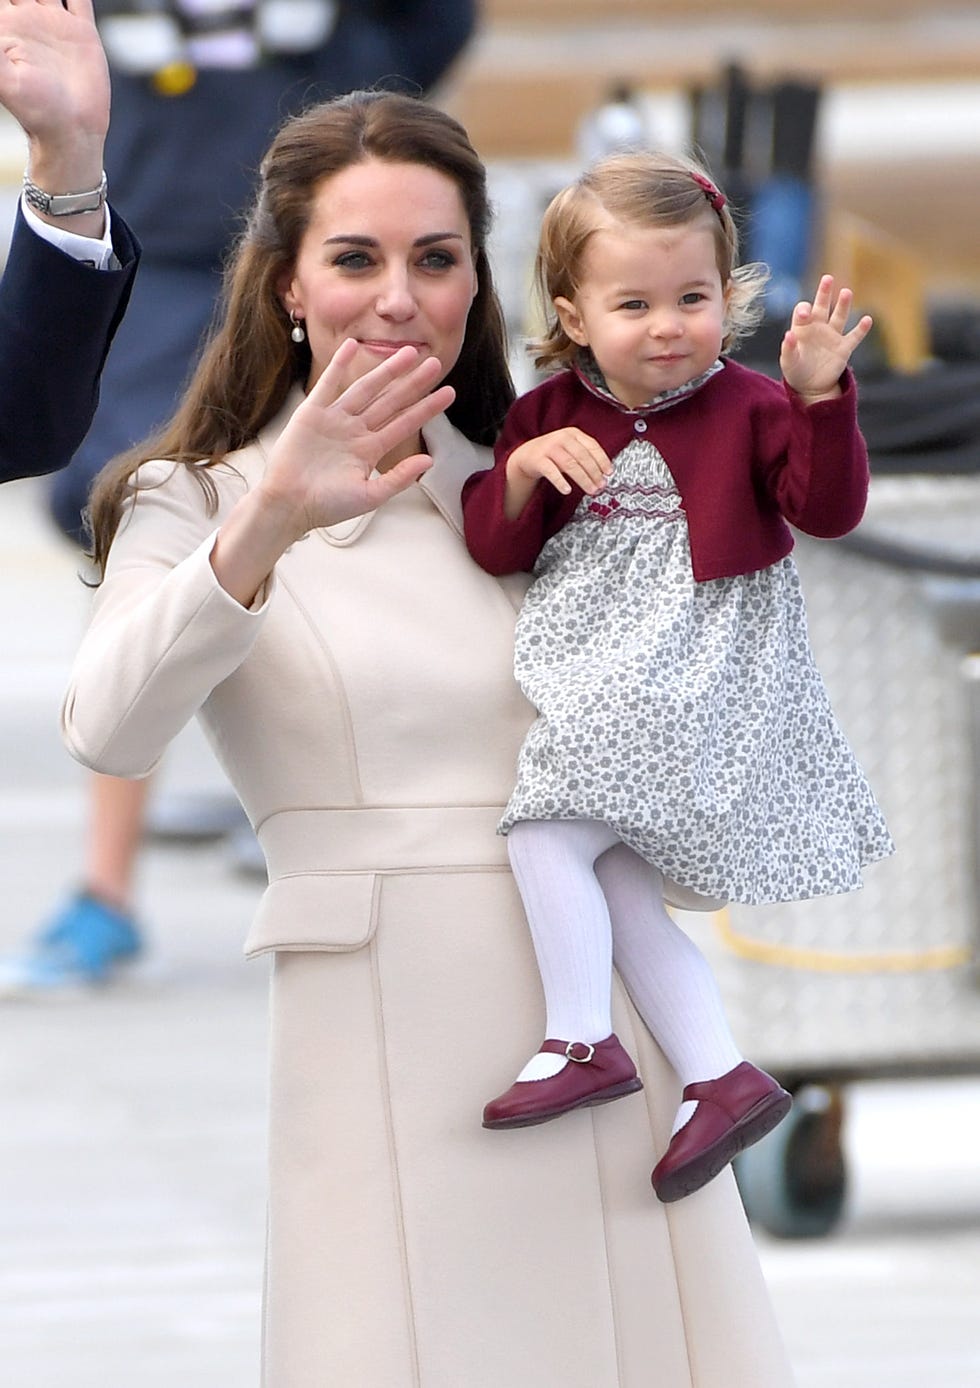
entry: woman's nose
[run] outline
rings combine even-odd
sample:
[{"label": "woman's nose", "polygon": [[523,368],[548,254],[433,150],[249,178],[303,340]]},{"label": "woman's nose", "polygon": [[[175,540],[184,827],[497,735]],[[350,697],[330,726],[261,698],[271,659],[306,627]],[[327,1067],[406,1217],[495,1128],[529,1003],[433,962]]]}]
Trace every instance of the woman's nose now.
[{"label": "woman's nose", "polygon": [[406,276],[399,274],[392,274],[385,282],[380,291],[377,301],[377,310],[379,315],[402,321],[412,316],[415,311],[415,299]]}]

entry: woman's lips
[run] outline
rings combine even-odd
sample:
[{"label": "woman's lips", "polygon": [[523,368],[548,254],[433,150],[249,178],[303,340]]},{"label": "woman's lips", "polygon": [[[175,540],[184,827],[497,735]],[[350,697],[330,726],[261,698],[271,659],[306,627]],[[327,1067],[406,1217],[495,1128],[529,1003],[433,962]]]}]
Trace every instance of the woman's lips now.
[{"label": "woman's lips", "polygon": [[365,349],[380,355],[392,355],[400,349],[406,346],[410,346],[420,353],[424,353],[426,349],[426,344],[418,341],[406,340],[393,341],[383,340],[361,339],[359,344]]}]

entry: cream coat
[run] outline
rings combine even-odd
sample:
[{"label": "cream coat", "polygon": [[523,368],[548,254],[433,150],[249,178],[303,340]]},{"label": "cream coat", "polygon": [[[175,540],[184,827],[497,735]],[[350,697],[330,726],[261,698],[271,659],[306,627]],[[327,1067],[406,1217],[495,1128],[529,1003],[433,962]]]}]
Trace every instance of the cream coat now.
[{"label": "cream coat", "polygon": [[481,1105],[508,1084],[540,1039],[544,1013],[527,931],[495,824],[510,791],[517,751],[532,713],[511,679],[512,631],[522,583],[493,580],[469,560],[462,543],[459,492],[466,475],[491,461],[440,417],[425,430],[434,469],[372,517],[311,534],[287,553],[249,611],[219,588],[208,561],[214,531],[235,501],[260,475],[287,413],[213,475],[220,491],[218,514],[207,517],[202,492],[186,469],[153,463],[142,476],[152,482],[121,527],[64,705],[64,735],[75,757],[97,770],[130,777],[148,774],[182,724],[196,712],[259,834],[271,875],[246,950],[273,951],[270,1211],[264,1379],[269,1388],[785,1388],[791,1379],[730,1172],[678,1205],[659,1206],[648,1182],[679,1098],[673,1075],[620,991],[615,1024],[645,1077],[645,1093],[531,1129],[490,1133],[480,1126]]}]

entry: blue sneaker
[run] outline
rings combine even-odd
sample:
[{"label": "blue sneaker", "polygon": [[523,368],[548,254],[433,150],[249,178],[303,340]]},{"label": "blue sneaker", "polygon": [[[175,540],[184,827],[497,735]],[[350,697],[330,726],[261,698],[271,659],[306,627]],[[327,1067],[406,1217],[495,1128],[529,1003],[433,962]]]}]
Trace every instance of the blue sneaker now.
[{"label": "blue sneaker", "polygon": [[81,892],[71,899],[23,955],[0,960],[0,997],[41,996],[102,984],[108,981],[117,967],[134,959],[141,951],[141,940],[134,920],[126,914],[105,904],[86,892]]}]

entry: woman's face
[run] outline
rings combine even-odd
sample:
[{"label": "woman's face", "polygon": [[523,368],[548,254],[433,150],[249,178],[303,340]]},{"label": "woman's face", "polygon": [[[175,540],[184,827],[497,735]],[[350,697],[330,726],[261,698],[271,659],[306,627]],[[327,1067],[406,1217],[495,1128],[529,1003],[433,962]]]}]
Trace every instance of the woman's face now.
[{"label": "woman's face", "polygon": [[440,360],[443,377],[451,370],[461,350],[468,313],[477,289],[470,229],[458,187],[449,176],[428,166],[367,159],[325,179],[315,193],[310,222],[302,240],[291,275],[280,287],[285,307],[303,321],[313,357],[309,385],[319,377],[344,339],[354,338],[360,346],[351,363],[349,384],[407,343]]}]

